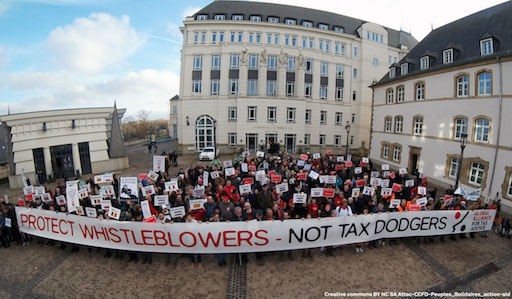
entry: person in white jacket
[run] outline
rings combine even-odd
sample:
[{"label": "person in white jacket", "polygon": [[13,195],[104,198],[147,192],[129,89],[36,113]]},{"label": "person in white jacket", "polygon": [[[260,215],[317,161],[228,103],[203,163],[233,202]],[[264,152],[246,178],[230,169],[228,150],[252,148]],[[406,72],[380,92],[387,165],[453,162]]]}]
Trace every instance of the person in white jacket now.
[{"label": "person in white jacket", "polygon": [[348,201],[345,197],[342,201],[342,205],[337,207],[336,209],[337,217],[348,216],[353,216],[353,214],[352,210],[350,206],[348,206]]}]

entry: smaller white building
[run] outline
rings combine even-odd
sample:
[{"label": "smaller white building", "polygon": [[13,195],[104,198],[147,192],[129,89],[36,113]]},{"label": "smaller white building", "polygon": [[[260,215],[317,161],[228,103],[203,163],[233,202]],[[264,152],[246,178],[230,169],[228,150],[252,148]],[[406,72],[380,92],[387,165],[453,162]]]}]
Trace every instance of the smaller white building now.
[{"label": "smaller white building", "polygon": [[11,188],[19,188],[23,187],[22,175],[31,180],[32,184],[49,182],[58,179],[79,175],[103,173],[121,169],[128,168],[129,164],[125,153],[120,126],[120,120],[127,109],[119,109],[115,107],[71,109],[23,113],[0,116],[0,120],[5,132],[4,138],[6,143],[9,168],[9,183]]}]

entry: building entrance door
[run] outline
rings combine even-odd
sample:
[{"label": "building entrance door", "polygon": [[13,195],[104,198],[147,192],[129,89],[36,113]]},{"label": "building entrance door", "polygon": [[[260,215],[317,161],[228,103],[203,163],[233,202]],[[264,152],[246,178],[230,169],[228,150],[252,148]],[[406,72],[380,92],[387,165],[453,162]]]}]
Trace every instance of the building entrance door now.
[{"label": "building entrance door", "polygon": [[56,179],[74,176],[74,168],[72,152],[72,147],[71,143],[66,145],[63,145],[50,147],[51,157],[52,161],[52,165],[54,176]]},{"label": "building entrance door", "polygon": [[294,134],[285,134],[285,145],[286,151],[290,153],[294,153],[295,152],[296,142],[296,135]]},{"label": "building entrance door", "polygon": [[409,152],[409,166],[408,164],[409,169],[409,173],[413,175],[417,175],[418,173],[418,166],[420,158],[421,150],[421,148],[410,146]]},{"label": "building entrance door", "polygon": [[253,152],[257,150],[257,138],[258,134],[246,134],[246,149]]},{"label": "building entrance door", "polygon": [[46,169],[45,165],[44,156],[44,152],[43,148],[35,148],[37,149],[33,149],[33,154],[35,170],[36,176],[38,181],[41,185],[46,183],[47,181]]}]

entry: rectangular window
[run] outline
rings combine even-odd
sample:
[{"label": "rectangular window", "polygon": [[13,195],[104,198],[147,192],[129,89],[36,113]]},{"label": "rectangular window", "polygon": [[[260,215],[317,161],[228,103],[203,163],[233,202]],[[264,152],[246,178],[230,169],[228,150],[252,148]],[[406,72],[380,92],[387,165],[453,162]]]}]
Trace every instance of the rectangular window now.
[{"label": "rectangular window", "polygon": [[238,42],[242,42],[243,40],[243,32],[238,32]]},{"label": "rectangular window", "polygon": [[287,47],[290,43],[290,36],[289,35],[285,35],[285,40],[284,38],[285,44]]},{"label": "rectangular window", "polygon": [[343,87],[336,86],[338,87],[336,87],[335,96],[335,100],[340,101],[342,101],[343,97]]},{"label": "rectangular window", "polygon": [[262,33],[258,32],[256,34],[256,43],[261,43],[261,34]]},{"label": "rectangular window", "polygon": [[297,46],[297,36],[292,36],[291,44],[293,47]]},{"label": "rectangular window", "polygon": [[396,161],[400,161],[401,150],[401,146],[394,146],[393,151],[393,160]]},{"label": "rectangular window", "polygon": [[207,20],[207,15],[197,15],[196,20]]},{"label": "rectangular window", "polygon": [[425,87],[424,83],[420,83],[416,84],[416,99],[417,101],[424,100],[425,98]]},{"label": "rectangular window", "polygon": [[214,44],[217,42],[217,33],[218,32],[214,31],[212,33],[212,38],[211,43]]},{"label": "rectangular window", "polygon": [[274,44],[277,44],[275,45],[279,44],[279,34],[275,33],[277,34],[274,34]]},{"label": "rectangular window", "polygon": [[193,42],[194,44],[198,44],[199,38],[199,32],[194,32],[194,37]]},{"label": "rectangular window", "polygon": [[296,25],[296,20],[292,19],[285,19],[285,23],[289,25]]},{"label": "rectangular window", "polygon": [[335,117],[335,125],[339,126],[342,125],[342,112],[336,112]]},{"label": "rectangular window", "polygon": [[507,191],[508,189],[507,193],[507,196],[512,197],[512,175],[511,173],[508,186]]},{"label": "rectangular window", "polygon": [[414,135],[419,136],[423,135],[422,134],[423,125],[422,127],[422,125],[423,119],[419,117],[415,117],[413,123],[413,131]]},{"label": "rectangular window", "polygon": [[258,68],[258,54],[250,54],[249,57],[249,69],[253,70],[257,70]]},{"label": "rectangular window", "polygon": [[279,18],[273,17],[268,17],[268,22],[273,23],[279,23]]},{"label": "rectangular window", "polygon": [[202,55],[194,55],[193,58],[193,69],[196,70],[201,70],[202,68]]},{"label": "rectangular window", "polygon": [[248,116],[247,121],[250,122],[256,122],[257,120],[257,107],[255,106],[248,106]]},{"label": "rectangular window", "polygon": [[343,79],[344,75],[344,69],[343,65],[336,65],[336,78],[341,79]]},{"label": "rectangular window", "polygon": [[405,63],[401,64],[401,75],[404,75],[408,73],[408,63]]},{"label": "rectangular window", "polygon": [[231,32],[230,35],[230,40],[231,42],[235,42],[235,38],[236,32]]},{"label": "rectangular window", "polygon": [[330,41],[325,41],[325,52],[328,53],[330,52]]},{"label": "rectangular window", "polygon": [[305,72],[309,74],[312,74],[313,66],[313,60],[311,59],[306,59],[305,62]]},{"label": "rectangular window", "polygon": [[358,55],[358,48],[356,47],[354,47],[354,56],[357,57]]},{"label": "rectangular window", "polygon": [[310,83],[305,83],[305,98],[311,98],[312,94],[312,84]]},{"label": "rectangular window", "polygon": [[320,88],[320,99],[327,99],[327,86],[325,85],[321,85]]},{"label": "rectangular window", "polygon": [[271,122],[272,123],[276,122],[276,107],[267,107],[267,122]]},{"label": "rectangular window", "polygon": [[217,20],[225,20],[225,15],[215,15],[214,19]]},{"label": "rectangular window", "polygon": [[311,124],[311,111],[310,109],[306,109],[305,112],[305,123],[307,124]]},{"label": "rectangular window", "polygon": [[256,79],[252,79],[248,80],[248,95],[253,96],[257,95],[258,93],[258,80]]},{"label": "rectangular window", "polygon": [[485,72],[478,74],[478,95],[480,96],[487,95],[491,95],[491,73],[489,72]]},{"label": "rectangular window", "polygon": [[267,80],[267,96],[275,96],[276,94],[276,80]]},{"label": "rectangular window", "polygon": [[326,62],[321,62],[321,75],[323,76],[327,76],[328,74],[328,63]]},{"label": "rectangular window", "polygon": [[236,145],[236,138],[237,134],[235,133],[228,133],[228,146],[231,147],[235,147]]},{"label": "rectangular window", "polygon": [[420,69],[423,70],[428,69],[429,67],[429,57],[427,56],[420,58]]},{"label": "rectangular window", "polygon": [[319,49],[322,50],[324,49],[324,40],[320,39],[319,42]]},{"label": "rectangular window", "polygon": [[469,181],[471,183],[477,185],[481,185],[483,178],[485,167],[483,164],[477,163],[472,163],[471,166]]},{"label": "rectangular window", "polygon": [[387,144],[383,144],[382,154],[383,158],[387,158],[385,159],[389,158],[389,145]]},{"label": "rectangular window", "polygon": [[340,54],[343,55],[347,54],[346,53],[346,46],[343,42],[341,45],[341,50]]},{"label": "rectangular window", "polygon": [[324,125],[327,124],[327,111],[321,111],[320,114],[320,124]]},{"label": "rectangular window", "polygon": [[403,117],[401,116],[396,116],[395,119],[395,133],[402,133],[403,131]]},{"label": "rectangular window", "polygon": [[355,123],[356,118],[356,114],[354,113],[352,113],[351,120],[352,123]]},{"label": "rectangular window", "polygon": [[295,72],[295,58],[293,57],[287,57],[287,72]]},{"label": "rectangular window", "polygon": [[481,48],[481,56],[493,54],[493,43],[492,38],[489,38],[485,39],[480,42]]},{"label": "rectangular window", "polygon": [[309,43],[308,47],[312,49],[314,46],[314,38],[309,38],[308,43],[309,41]]},{"label": "rectangular window", "polygon": [[249,36],[248,34],[249,39],[249,43],[253,43],[254,41],[254,32],[249,32]]},{"label": "rectangular window", "polygon": [[219,54],[215,54],[213,55],[212,56],[212,67],[211,65],[212,70],[220,70],[221,62],[221,55]]},{"label": "rectangular window", "polygon": [[268,70],[276,70],[277,66],[277,56],[271,55],[270,54],[267,58],[268,62],[267,66]]},{"label": "rectangular window", "polygon": [[230,69],[238,69],[239,67],[239,54],[230,54]]},{"label": "rectangular window", "polygon": [[238,79],[229,79],[229,94],[232,95],[237,95],[238,93]]},{"label": "rectangular window", "polygon": [[220,31],[219,34],[219,43],[222,43],[224,40],[224,31]]},{"label": "rectangular window", "polygon": [[352,96],[352,100],[355,101],[357,100],[357,92],[355,91],[353,91]]},{"label": "rectangular window", "polygon": [[449,177],[454,178],[458,177],[457,176],[458,169],[460,164],[459,162],[460,162],[459,158],[451,158],[450,160]]},{"label": "rectangular window", "polygon": [[211,89],[210,91],[211,95],[219,95],[220,83],[221,82],[217,79],[213,79],[215,80],[211,80]]},{"label": "rectangular window", "polygon": [[457,97],[467,97],[469,92],[468,83],[469,85],[469,77],[464,75],[462,76],[457,77]]},{"label": "rectangular window", "polygon": [[458,140],[461,138],[462,134],[467,134],[467,119],[463,118],[459,118],[455,119],[455,124],[454,139]]},{"label": "rectangular window", "polygon": [[251,21],[256,22],[260,22],[261,20],[261,16],[251,16],[250,19]]},{"label": "rectangular window", "polygon": [[312,22],[307,21],[303,21],[302,24],[304,27],[312,27]]},{"label": "rectangular window", "polygon": [[481,118],[476,120],[475,125],[475,135],[474,140],[478,142],[487,142],[489,141],[490,121],[487,119]]},{"label": "rectangular window", "polygon": [[358,76],[358,72],[357,68],[354,68],[353,71],[353,78],[357,78]]},{"label": "rectangular window", "polygon": [[335,45],[334,52],[335,54],[339,54],[340,48],[340,44],[336,42]]},{"label": "rectangular window", "polygon": [[286,93],[287,97],[293,97],[295,96],[294,91],[295,91],[294,86],[294,81],[287,81],[286,86]]},{"label": "rectangular window", "polygon": [[386,103],[388,104],[392,104],[394,100],[393,89],[391,88],[387,90],[386,95]]},{"label": "rectangular window", "polygon": [[344,28],[336,26],[334,26],[334,31],[339,33],[343,33],[344,32]]},{"label": "rectangular window", "polygon": [[319,29],[325,30],[329,30],[329,26],[325,24],[319,24]]},{"label": "rectangular window", "polygon": [[237,107],[228,107],[228,121],[231,122],[236,122],[237,120]]},{"label": "rectangular window", "polygon": [[319,137],[319,146],[324,147],[325,147],[326,143],[326,135],[322,134],[320,134]]},{"label": "rectangular window", "polygon": [[195,94],[200,94],[201,92],[201,80],[193,80],[192,83],[192,93]]},{"label": "rectangular window", "polygon": [[334,147],[341,147],[341,135],[335,135],[334,138]]},{"label": "rectangular window", "polygon": [[240,21],[243,20],[243,15],[233,15],[232,18],[232,20],[236,21]]},{"label": "rectangular window", "polygon": [[206,40],[206,32],[204,31],[202,32],[201,33],[201,44],[205,44]]},{"label": "rectangular window", "polygon": [[307,47],[307,38],[306,37],[302,37],[302,47],[305,48]]},{"label": "rectangular window", "polygon": [[386,117],[385,119],[385,123],[384,128],[385,132],[392,132],[392,118],[390,117]]},{"label": "rectangular window", "polygon": [[173,106],[173,113],[171,114],[177,114],[177,106]]},{"label": "rectangular window", "polygon": [[296,108],[287,108],[287,122],[290,123],[295,123]]},{"label": "rectangular window", "polygon": [[404,101],[404,88],[405,87],[401,86],[397,88],[397,103],[405,102]]},{"label": "rectangular window", "polygon": [[390,54],[388,57],[388,64],[391,64],[392,62],[392,57]]},{"label": "rectangular window", "polygon": [[310,134],[305,134],[304,137],[304,144],[305,146],[309,146],[310,145],[310,141],[311,137]]},{"label": "rectangular window", "polygon": [[453,49],[448,49],[443,51],[443,64],[448,64],[453,62]]}]

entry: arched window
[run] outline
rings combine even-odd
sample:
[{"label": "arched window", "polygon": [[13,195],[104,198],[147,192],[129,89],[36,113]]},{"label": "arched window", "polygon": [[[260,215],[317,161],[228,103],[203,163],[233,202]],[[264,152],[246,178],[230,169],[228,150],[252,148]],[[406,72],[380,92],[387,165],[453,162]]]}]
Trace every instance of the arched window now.
[{"label": "arched window", "polygon": [[492,80],[491,73],[486,71],[482,72],[477,75],[478,85],[478,95],[481,96],[487,95],[491,95],[491,89],[492,91],[491,84]]},{"label": "arched window", "polygon": [[425,84],[424,82],[420,82],[415,85],[415,99],[418,101],[424,100],[425,98]]},{"label": "arched window", "polygon": [[457,97],[467,97],[469,94],[469,77],[466,75],[460,75],[462,76],[458,76],[456,80],[457,82]]},{"label": "arched window", "polygon": [[401,116],[396,116],[395,119],[395,133],[402,133],[403,131],[403,117]]},{"label": "arched window", "polygon": [[401,103],[404,102],[404,86],[401,86],[397,87],[397,103]]},{"label": "arched window", "polygon": [[389,88],[391,89],[387,89],[386,94],[386,103],[388,104],[392,104],[393,102],[394,97],[393,94],[393,89]]},{"label": "arched window", "polygon": [[485,142],[485,143],[489,141],[490,126],[490,122],[489,119],[483,118],[477,118],[475,122],[475,129],[474,140],[477,142]]},{"label": "arched window", "polygon": [[419,116],[417,116],[413,118],[413,135],[420,136],[422,135],[423,131],[423,118]]},{"label": "arched window", "polygon": [[389,116],[385,118],[385,132],[392,132],[392,120],[391,116]]},{"label": "arched window", "polygon": [[215,146],[215,120],[211,117],[207,115],[200,115],[196,120],[195,126],[196,142],[196,150],[202,150],[206,147]]}]

